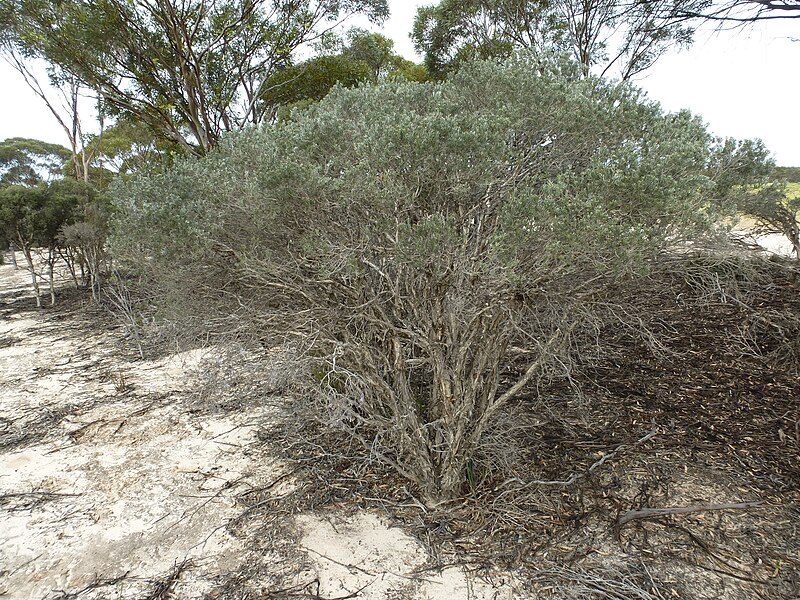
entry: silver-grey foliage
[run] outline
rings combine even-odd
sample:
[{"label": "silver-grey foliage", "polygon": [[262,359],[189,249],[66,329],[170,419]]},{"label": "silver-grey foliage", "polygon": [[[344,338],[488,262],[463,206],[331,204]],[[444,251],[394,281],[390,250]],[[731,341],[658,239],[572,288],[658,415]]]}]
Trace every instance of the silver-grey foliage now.
[{"label": "silver-grey foliage", "polygon": [[[443,84],[388,83],[335,92],[287,124],[227,136],[217,151],[201,161],[185,161],[167,174],[135,180],[118,191],[115,255],[143,273],[160,305],[163,318],[215,334],[247,335],[273,344],[294,337],[313,342],[310,353],[325,418],[349,431],[416,485],[425,502],[433,504],[459,495],[482,435],[499,409],[566,354],[574,332],[599,319],[614,297],[615,284],[646,271],[651,260],[710,231],[717,192],[712,166],[714,142],[698,119],[687,113],[667,115],[633,88],[577,76],[573,66],[537,68],[525,57],[502,64],[476,63]],[[514,344],[524,348],[525,364],[516,380],[500,384]]]}]

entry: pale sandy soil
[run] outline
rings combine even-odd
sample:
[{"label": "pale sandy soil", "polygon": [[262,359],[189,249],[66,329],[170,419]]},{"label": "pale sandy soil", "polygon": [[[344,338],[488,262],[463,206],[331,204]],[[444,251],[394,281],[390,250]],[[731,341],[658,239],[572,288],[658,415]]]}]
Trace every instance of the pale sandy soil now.
[{"label": "pale sandy soil", "polygon": [[789,257],[793,256],[792,246],[788,239],[784,236],[779,234],[761,235],[755,235],[751,232],[755,224],[752,219],[745,217],[741,217],[739,221],[733,228],[732,233],[735,237],[742,239],[748,243],[756,245],[766,254],[773,254],[784,257]]},{"label": "pale sandy soil", "polygon": [[[93,598],[219,598],[220,582],[262,557],[248,550],[248,534],[227,527],[245,509],[236,501],[244,491],[258,489],[281,474],[282,464],[263,453],[255,433],[273,418],[275,409],[256,402],[227,411],[198,409],[195,387],[215,361],[214,352],[195,350],[156,360],[141,360],[122,343],[124,330],[95,308],[75,309],[76,297],[62,301],[73,307],[35,310],[28,287],[28,274],[0,264],[0,598],[18,599]],[[428,558],[421,545],[379,515],[363,511],[352,514],[302,514],[282,525],[283,544],[297,551],[271,556],[276,570],[288,575],[305,597],[336,598],[354,594],[364,599],[517,598],[511,583],[491,585],[467,576],[459,567],[418,575]],[[271,579],[241,580],[242,593],[260,589],[266,598]],[[274,495],[286,490],[285,485],[271,490]]]},{"label": "pale sandy soil", "polygon": [[[672,438],[670,423],[662,423],[656,446],[623,453],[608,462],[592,483],[567,489],[546,487],[531,494],[539,521],[542,545],[521,533],[523,548],[486,548],[486,552],[530,555],[519,571],[508,573],[481,554],[480,532],[457,541],[477,550],[467,562],[456,545],[445,551],[423,545],[408,532],[436,531],[438,516],[362,508],[366,504],[350,497],[321,504],[301,501],[312,480],[293,480],[294,467],[277,458],[275,439],[266,439],[286,418],[284,398],[258,380],[262,363],[218,349],[190,350],[141,361],[123,326],[63,282],[60,306],[35,309],[26,272],[0,264],[0,600],[164,600],[168,599],[465,600],[552,598],[724,599],[795,598],[797,588],[797,491],[777,494],[747,478],[747,463],[727,464],[708,439],[704,450]],[[671,520],[634,522],[614,532],[615,514],[646,502],[665,507],[733,503],[763,499],[764,506],[749,512],[700,512]],[[795,452],[792,439],[784,437],[784,452]],[[326,505],[313,513],[300,507]],[[575,466],[565,466],[562,480]]]}]

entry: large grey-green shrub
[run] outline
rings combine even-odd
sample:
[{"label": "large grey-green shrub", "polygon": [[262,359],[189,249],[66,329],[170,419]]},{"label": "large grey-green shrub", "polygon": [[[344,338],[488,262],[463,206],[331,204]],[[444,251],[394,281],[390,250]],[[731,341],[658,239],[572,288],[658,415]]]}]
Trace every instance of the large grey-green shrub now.
[{"label": "large grey-green shrub", "polygon": [[[687,113],[665,114],[631,87],[575,76],[573,67],[541,66],[524,57],[504,64],[476,63],[442,84],[389,83],[335,92],[290,122],[226,137],[218,150],[203,160],[183,162],[167,174],[135,180],[119,190],[115,246],[118,257],[139,270],[160,299],[162,317],[189,326],[204,328],[209,335],[244,334],[280,341],[295,336],[311,346],[326,405],[324,414],[367,444],[373,452],[414,483],[426,502],[433,504],[458,496],[490,418],[562,354],[575,327],[595,317],[613,296],[614,283],[647,270],[648,261],[705,233],[714,219],[715,183],[709,169],[713,142],[700,121]],[[512,340],[525,345],[523,377],[500,387]]]}]

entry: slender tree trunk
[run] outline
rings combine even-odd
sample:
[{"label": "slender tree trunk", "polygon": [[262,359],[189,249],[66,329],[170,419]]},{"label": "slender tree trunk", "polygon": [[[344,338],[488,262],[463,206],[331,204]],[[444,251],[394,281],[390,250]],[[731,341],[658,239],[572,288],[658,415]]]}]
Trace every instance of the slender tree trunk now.
[{"label": "slender tree trunk", "polygon": [[75,251],[71,248],[66,248],[62,250],[64,251],[59,251],[59,253],[63,259],[66,264],[76,289],[80,289],[80,284],[79,284],[75,267]]},{"label": "slender tree trunk", "polygon": [[96,303],[99,299],[99,294],[101,282],[99,272],[99,251],[95,248],[91,248],[88,253],[90,285],[91,285],[92,297]]},{"label": "slender tree trunk", "polygon": [[49,285],[51,306],[55,304],[56,300],[54,282],[54,265],[51,263],[49,266],[48,271]]},{"label": "slender tree trunk", "polygon": [[19,266],[16,259],[16,249],[17,251],[16,245],[12,242],[10,244],[11,262],[14,270],[19,270]]},{"label": "slender tree trunk", "polygon": [[85,252],[81,251],[79,259],[80,271],[80,275],[81,287],[85,288],[87,284],[86,265]]},{"label": "slender tree trunk", "polygon": [[31,275],[33,288],[35,295],[37,308],[41,308],[41,293],[37,273],[36,275],[31,249],[23,245],[22,250],[25,257],[28,269]]},{"label": "slender tree trunk", "polygon": [[55,305],[56,299],[54,281],[54,266],[56,258],[54,249],[50,248],[48,251],[48,272],[49,286],[51,306]]}]

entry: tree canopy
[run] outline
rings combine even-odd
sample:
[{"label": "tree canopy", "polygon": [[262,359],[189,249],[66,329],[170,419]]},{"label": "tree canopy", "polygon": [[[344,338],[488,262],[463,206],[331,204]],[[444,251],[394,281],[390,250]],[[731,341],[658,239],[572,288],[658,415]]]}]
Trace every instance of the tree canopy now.
[{"label": "tree canopy", "polygon": [[428,77],[424,68],[394,53],[394,42],[383,35],[358,28],[351,28],[343,40],[334,43],[321,55],[279,70],[267,81],[261,98],[265,105],[277,113],[283,107],[306,106],[325,97],[335,85],[354,87],[360,83],[375,82],[391,77],[414,81],[423,81]]},{"label": "tree canopy", "polygon": [[97,195],[94,189],[82,182],[71,179],[61,179],[46,183],[40,183],[35,186],[11,185],[0,188],[0,230],[2,230],[5,242],[13,242],[23,249],[36,246],[47,247],[56,244],[60,228],[84,217],[84,209],[94,201]]},{"label": "tree canopy", "polygon": [[542,53],[569,52],[582,67],[584,75],[596,67],[596,72],[626,80],[649,68],[670,47],[691,44],[693,30],[687,12],[700,9],[707,4],[704,0],[656,0],[644,2],[621,2],[614,0],[441,0],[437,5],[419,8],[412,35],[418,52],[424,54],[427,67],[432,74],[442,76],[467,60],[475,58],[506,58],[516,49],[527,48]]},{"label": "tree canopy", "polygon": [[94,159],[91,171],[93,179],[101,189],[107,186],[116,175],[125,176],[135,173],[144,173],[162,168],[169,164],[174,156],[183,152],[179,146],[169,142],[158,136],[146,125],[124,114],[114,124],[104,128],[102,132],[89,138],[88,143],[94,150]]},{"label": "tree canopy", "polygon": [[377,22],[389,15],[386,0],[195,0],[65,0],[57,3],[43,0],[1,0],[0,9],[4,43],[13,45],[24,55],[44,58],[97,92],[111,114],[132,116],[190,153],[203,154],[215,145],[223,132],[262,122],[266,116],[259,100],[271,75],[291,62],[295,50],[318,39],[346,18],[360,13]]},{"label": "tree canopy", "polygon": [[60,145],[43,142],[39,140],[23,138],[10,138],[0,142],[0,184],[33,186],[59,176],[63,174],[64,168],[71,155],[69,150]]}]

